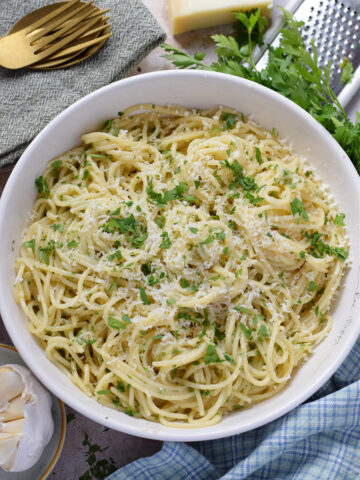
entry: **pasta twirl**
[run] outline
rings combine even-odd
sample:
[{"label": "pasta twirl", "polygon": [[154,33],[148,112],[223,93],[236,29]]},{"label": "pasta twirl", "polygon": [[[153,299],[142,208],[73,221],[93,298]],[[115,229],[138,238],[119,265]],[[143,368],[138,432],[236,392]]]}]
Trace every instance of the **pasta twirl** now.
[{"label": "pasta twirl", "polygon": [[278,393],[287,383],[294,370],[331,329],[330,305],[344,272],[348,255],[344,216],[309,165],[280,140],[275,129],[270,133],[235,111],[219,108],[206,111],[195,111],[176,106],[141,105],[129,108],[116,119],[107,121],[103,130],[83,135],[84,144],[50,162],[36,182],[38,193],[31,222],[25,231],[21,251],[16,263],[15,297],[28,317],[30,330],[40,343],[49,358],[86,394],[106,405],[136,416],[182,428],[213,425],[223,414],[264,400]]}]

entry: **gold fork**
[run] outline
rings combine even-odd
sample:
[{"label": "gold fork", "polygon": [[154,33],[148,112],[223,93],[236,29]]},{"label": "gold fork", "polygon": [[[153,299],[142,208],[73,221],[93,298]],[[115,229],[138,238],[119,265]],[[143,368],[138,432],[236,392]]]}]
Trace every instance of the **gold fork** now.
[{"label": "gold fork", "polygon": [[[0,39],[0,65],[10,69],[17,69],[32,64],[52,55],[60,50],[88,31],[95,25],[98,20],[93,14],[93,9],[91,8],[92,1],[84,4],[76,5],[81,0],[73,0],[61,6],[45,16],[41,15],[35,22],[23,29],[15,33],[6,36]],[[80,27],[73,31],[77,25]]]}]

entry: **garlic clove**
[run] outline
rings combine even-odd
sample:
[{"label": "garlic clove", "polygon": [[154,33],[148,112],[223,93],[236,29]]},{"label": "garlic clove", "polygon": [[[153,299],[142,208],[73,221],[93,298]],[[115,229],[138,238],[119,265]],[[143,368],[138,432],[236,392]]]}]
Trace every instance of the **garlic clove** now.
[{"label": "garlic clove", "polygon": [[22,396],[19,396],[8,402],[7,409],[1,412],[0,410],[0,421],[7,422],[18,419],[23,418],[24,412],[24,408],[26,401]]},{"label": "garlic clove", "polygon": [[[51,396],[35,378],[27,368],[17,365],[7,365],[0,368],[0,404],[0,467],[9,472],[19,472],[32,467],[39,459],[45,447],[52,437],[54,425],[51,413]],[[8,387],[8,391],[5,391],[4,385]]]},{"label": "garlic clove", "polygon": [[22,393],[23,389],[23,384],[20,377],[19,373],[8,367],[2,367],[0,370],[0,411],[5,408],[7,403],[12,399],[18,396]]},{"label": "garlic clove", "polygon": [[3,423],[2,432],[2,433],[15,434],[21,434],[24,426],[25,420],[25,418],[21,418],[21,419],[10,421]]},{"label": "garlic clove", "polygon": [[7,471],[15,459],[17,451],[21,438],[21,434],[8,434],[0,433],[0,465]]}]

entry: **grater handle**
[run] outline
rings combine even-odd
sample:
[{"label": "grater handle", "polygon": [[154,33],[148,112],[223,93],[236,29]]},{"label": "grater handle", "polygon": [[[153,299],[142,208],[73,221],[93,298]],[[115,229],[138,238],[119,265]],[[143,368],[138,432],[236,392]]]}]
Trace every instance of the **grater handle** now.
[{"label": "grater handle", "polygon": [[343,88],[341,92],[338,96],[338,98],[341,104],[345,109],[346,107],[354,96],[360,89],[360,67],[358,67],[355,72],[354,76],[350,84],[348,84]]},{"label": "grater handle", "polygon": [[[254,57],[255,63],[258,63],[258,68],[264,68],[266,64],[267,58],[266,54],[268,47],[275,39],[279,35],[281,28],[283,28],[286,23],[282,15],[276,15],[272,22],[271,26],[265,33],[263,39],[264,43],[261,47],[257,46],[254,52]],[[294,15],[296,11],[305,0],[289,0],[286,4],[286,9]]]}]

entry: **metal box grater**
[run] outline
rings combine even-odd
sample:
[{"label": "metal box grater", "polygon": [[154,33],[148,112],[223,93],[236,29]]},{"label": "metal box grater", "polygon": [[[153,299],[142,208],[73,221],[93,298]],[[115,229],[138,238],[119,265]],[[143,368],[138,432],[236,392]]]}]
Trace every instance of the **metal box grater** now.
[{"label": "metal box grater", "polygon": [[[350,100],[360,86],[360,0],[293,0],[286,8],[293,13],[296,19],[305,23],[302,34],[307,48],[311,51],[311,39],[313,39],[318,52],[319,65],[326,65],[330,59],[332,64],[331,72],[333,89],[344,107]],[[346,56],[353,63],[355,73],[353,81],[346,86],[340,81],[341,69],[340,65]],[[284,22],[279,19],[269,30],[264,37],[265,42],[275,47],[279,41],[279,32]],[[261,69],[266,63],[267,57],[263,49],[258,51],[258,65]]]}]

